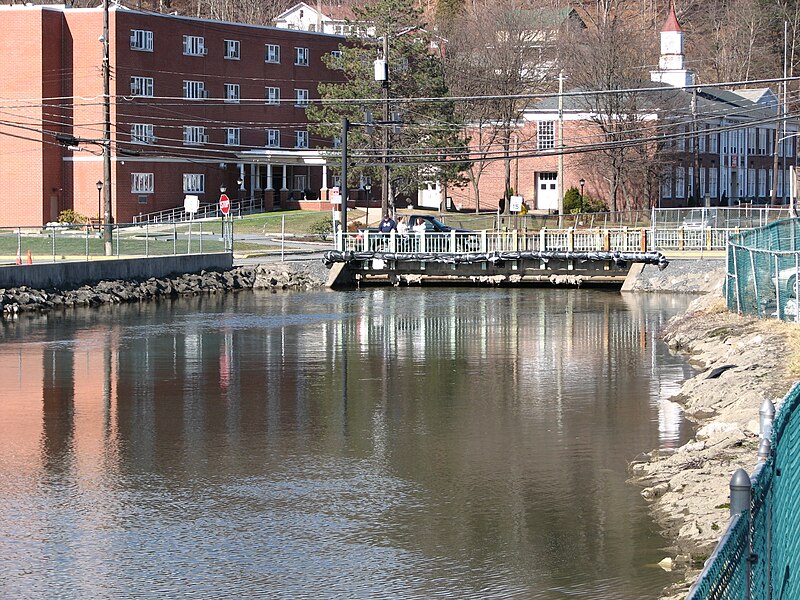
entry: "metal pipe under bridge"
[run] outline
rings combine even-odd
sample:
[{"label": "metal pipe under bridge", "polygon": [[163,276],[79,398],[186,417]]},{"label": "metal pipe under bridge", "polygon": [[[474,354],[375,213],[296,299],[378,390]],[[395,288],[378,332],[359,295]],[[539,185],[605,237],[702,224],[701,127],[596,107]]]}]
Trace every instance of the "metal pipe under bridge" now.
[{"label": "metal pipe under bridge", "polygon": [[443,283],[505,285],[541,283],[581,285],[585,283],[622,285],[634,264],[652,264],[663,270],[669,263],[661,251],[647,251],[647,229],[628,230],[541,230],[537,232],[506,232],[484,231],[469,232],[381,233],[367,231],[337,235],[336,249],[324,253],[324,262],[333,265],[328,285],[334,287],[368,283],[400,285],[404,284]]}]

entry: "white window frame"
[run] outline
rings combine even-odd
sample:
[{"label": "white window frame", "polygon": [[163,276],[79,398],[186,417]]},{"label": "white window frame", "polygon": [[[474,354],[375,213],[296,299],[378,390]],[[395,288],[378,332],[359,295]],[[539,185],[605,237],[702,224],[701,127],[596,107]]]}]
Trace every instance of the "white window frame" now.
[{"label": "white window frame", "polygon": [[202,36],[183,35],[183,55],[188,56],[204,56],[208,54],[208,50],[205,46],[204,37]]},{"label": "white window frame", "polygon": [[704,125],[700,132],[698,139],[698,153],[705,153],[706,151],[707,145],[708,125]]},{"label": "white window frame", "polygon": [[308,47],[295,47],[295,60],[294,64],[297,66],[309,66],[309,57],[310,55]]},{"label": "white window frame", "polygon": [[679,153],[685,151],[686,145],[686,141],[685,136],[686,134],[684,125],[679,125],[676,129],[676,135],[677,133],[676,142],[676,149]]},{"label": "white window frame", "polygon": [[201,173],[183,173],[183,193],[204,193],[205,183],[205,175]]},{"label": "white window frame", "polygon": [[154,93],[154,83],[152,77],[136,76],[131,76],[130,83],[131,96],[140,97],[153,97]]},{"label": "white window frame", "polygon": [[305,89],[295,88],[295,106],[303,108],[307,107],[310,103],[309,96],[309,90]]},{"label": "white window frame", "polygon": [[772,190],[772,186],[774,182],[774,170],[769,168],[768,173],[767,185],[769,192],[769,193],[771,197]]},{"label": "white window frame", "polygon": [[308,187],[308,176],[305,174],[294,174],[294,185],[293,190],[305,191]]},{"label": "white window frame", "polygon": [[554,149],[555,147],[555,121],[539,121],[537,124],[537,149],[541,150]]},{"label": "white window frame", "polygon": [[273,148],[280,148],[280,129],[266,129],[266,146]]},{"label": "white window frame", "polygon": [[154,124],[138,123],[131,124],[130,137],[130,142],[136,144],[152,144],[155,142],[154,129]]},{"label": "white window frame", "polygon": [[756,139],[757,141],[756,128],[754,127],[750,127],[747,129],[748,145],[747,143],[748,149],[748,154],[752,155],[756,154]]},{"label": "white window frame", "polygon": [[226,130],[226,140],[225,145],[232,146],[236,146],[241,145],[241,128],[237,127],[227,127]]},{"label": "white window frame", "polygon": [[758,155],[766,155],[767,143],[767,128],[758,128]]},{"label": "white window frame", "polygon": [[265,97],[267,105],[280,105],[280,88],[268,86],[266,89]]},{"label": "white window frame", "polygon": [[224,83],[224,102],[233,103],[240,103],[240,84],[232,83]]},{"label": "white window frame", "polygon": [[709,167],[709,196],[713,198],[718,198],[718,169],[715,167]]},{"label": "white window frame", "polygon": [[209,137],[206,133],[206,127],[194,125],[185,125],[183,128],[183,141],[184,145],[199,145],[209,142]]},{"label": "white window frame", "polygon": [[235,40],[226,39],[224,42],[224,59],[229,60],[240,60],[240,51],[241,45],[239,40]]},{"label": "white window frame", "polygon": [[671,169],[667,169],[662,175],[661,182],[661,197],[667,199],[672,199],[672,174]]},{"label": "white window frame", "polygon": [[787,130],[786,135],[789,136],[785,141],[787,145],[786,153],[785,154],[787,158],[793,158],[795,154],[795,148],[797,141],[797,132],[791,132]]},{"label": "white window frame", "polygon": [[765,198],[767,195],[767,173],[766,169],[762,168],[758,170],[758,198]]},{"label": "white window frame", "polygon": [[131,172],[131,193],[136,194],[150,194],[154,193],[154,173],[145,173]]},{"label": "white window frame", "polygon": [[688,167],[687,188],[687,198],[694,198],[694,167]]},{"label": "white window frame", "polygon": [[709,138],[709,152],[716,155],[719,151],[719,132],[715,130],[711,130]]},{"label": "white window frame", "polygon": [[699,171],[699,180],[700,190],[699,195],[701,199],[705,198],[707,192],[706,183],[706,173],[707,169],[705,167],[701,167]]},{"label": "white window frame", "polygon": [[149,52],[153,52],[154,46],[154,39],[153,32],[148,30],[135,29],[131,29],[130,38],[130,49],[136,51]]},{"label": "white window frame", "polygon": [[756,198],[756,168],[749,168],[747,171],[747,192],[748,198]]},{"label": "white window frame", "polygon": [[183,95],[184,99],[197,100],[208,98],[209,94],[205,88],[205,84],[203,81],[189,80],[183,80]]},{"label": "white window frame", "polygon": [[[675,167],[675,198],[681,199],[685,197],[685,181],[686,183],[685,174],[685,168],[681,166]],[[680,137],[679,140],[683,139],[683,137]]]},{"label": "white window frame", "polygon": [[776,198],[783,198],[784,194],[784,176],[785,170],[781,168],[778,172],[778,180],[777,191]]},{"label": "white window frame", "polygon": [[273,64],[280,64],[280,46],[276,44],[265,44],[265,62]]},{"label": "white window frame", "polygon": [[309,135],[307,130],[295,130],[295,148],[302,149],[307,149],[309,146]]}]

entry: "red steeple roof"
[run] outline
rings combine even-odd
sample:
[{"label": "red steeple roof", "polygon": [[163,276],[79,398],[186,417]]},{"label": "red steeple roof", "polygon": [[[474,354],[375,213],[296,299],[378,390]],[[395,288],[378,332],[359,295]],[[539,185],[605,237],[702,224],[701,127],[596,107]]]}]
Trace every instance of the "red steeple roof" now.
[{"label": "red steeple roof", "polygon": [[682,32],[683,30],[678,22],[677,17],[675,11],[674,2],[670,2],[670,11],[666,21],[661,31],[664,32]]}]

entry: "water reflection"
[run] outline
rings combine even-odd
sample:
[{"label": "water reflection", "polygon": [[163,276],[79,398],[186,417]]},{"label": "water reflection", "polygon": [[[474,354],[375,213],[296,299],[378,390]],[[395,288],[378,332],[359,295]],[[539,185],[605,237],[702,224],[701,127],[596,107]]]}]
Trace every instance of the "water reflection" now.
[{"label": "water reflection", "polygon": [[654,598],[670,577],[651,566],[664,556],[637,489],[626,484],[626,462],[645,449],[678,444],[685,434],[680,416],[666,400],[687,369],[655,339],[668,317],[684,307],[684,299],[635,297],[595,291],[511,290],[373,290],[347,293],[241,294],[46,315],[4,324],[0,361],[6,380],[0,406],[0,596],[50,597],[127,596],[130,590],[152,590],[141,595],[313,597],[399,597]]}]

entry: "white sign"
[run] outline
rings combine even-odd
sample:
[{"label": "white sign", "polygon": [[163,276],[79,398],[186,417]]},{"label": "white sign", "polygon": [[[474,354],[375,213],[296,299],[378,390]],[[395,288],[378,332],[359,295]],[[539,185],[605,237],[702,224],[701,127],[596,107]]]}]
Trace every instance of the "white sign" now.
[{"label": "white sign", "polygon": [[331,203],[336,204],[341,204],[342,199],[341,198],[340,187],[331,187],[329,194],[329,199]]},{"label": "white sign", "polygon": [[520,212],[524,199],[524,197],[520,195],[515,195],[510,197],[509,211],[513,213]]},{"label": "white sign", "polygon": [[184,208],[186,212],[191,214],[196,213],[199,209],[199,197],[196,195],[186,195],[184,199]]}]

